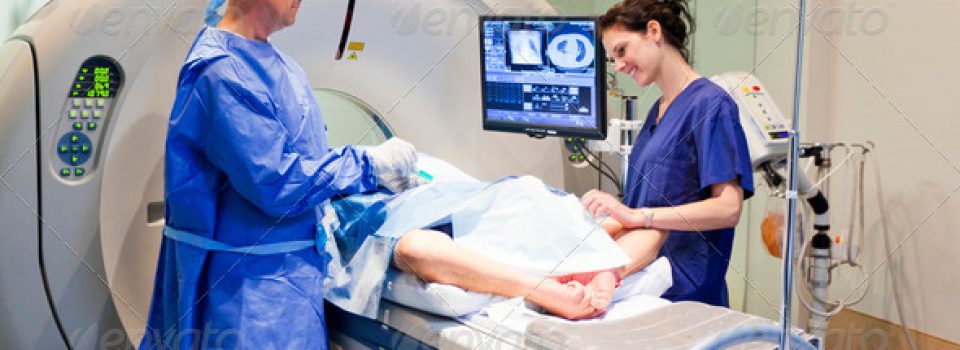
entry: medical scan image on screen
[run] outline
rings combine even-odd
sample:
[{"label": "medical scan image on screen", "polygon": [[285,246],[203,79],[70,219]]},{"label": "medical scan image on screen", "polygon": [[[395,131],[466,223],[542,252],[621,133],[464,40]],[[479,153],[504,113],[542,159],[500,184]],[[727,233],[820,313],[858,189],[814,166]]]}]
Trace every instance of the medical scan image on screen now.
[{"label": "medical scan image on screen", "polygon": [[483,33],[484,84],[485,120],[489,122],[550,127],[593,129],[598,127],[597,82],[595,22],[586,20],[491,20],[484,22]]}]

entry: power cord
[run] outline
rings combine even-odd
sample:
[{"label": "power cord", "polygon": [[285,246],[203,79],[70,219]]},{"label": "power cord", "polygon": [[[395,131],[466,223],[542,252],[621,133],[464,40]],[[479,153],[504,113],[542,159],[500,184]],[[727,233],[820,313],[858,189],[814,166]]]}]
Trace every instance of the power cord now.
[{"label": "power cord", "polygon": [[[578,146],[576,150],[584,158],[585,162],[598,171],[602,175],[614,183],[618,191],[618,196],[622,198],[624,195],[623,186],[619,177],[615,175],[616,173],[609,165],[604,162],[594,153],[588,149],[583,141],[578,141],[576,145]],[[592,162],[591,159],[597,159],[596,163]]]}]

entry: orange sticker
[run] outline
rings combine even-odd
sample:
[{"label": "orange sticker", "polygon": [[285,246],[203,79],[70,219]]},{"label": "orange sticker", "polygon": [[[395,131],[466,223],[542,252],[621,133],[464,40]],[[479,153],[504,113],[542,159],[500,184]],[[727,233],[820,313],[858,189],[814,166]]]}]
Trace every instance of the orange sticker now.
[{"label": "orange sticker", "polygon": [[365,43],[363,42],[350,42],[348,45],[348,50],[351,51],[363,51],[365,47]]}]

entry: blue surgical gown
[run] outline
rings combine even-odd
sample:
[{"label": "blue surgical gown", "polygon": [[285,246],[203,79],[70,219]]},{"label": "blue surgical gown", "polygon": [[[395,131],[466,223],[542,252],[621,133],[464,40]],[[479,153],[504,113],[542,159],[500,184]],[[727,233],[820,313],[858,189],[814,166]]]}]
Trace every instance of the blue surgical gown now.
[{"label": "blue surgical gown", "polygon": [[[238,247],[314,239],[321,211],[317,206],[334,196],[374,190],[377,184],[367,153],[350,147],[331,150],[328,146],[325,127],[305,73],[293,60],[277,51],[270,43],[249,40],[223,30],[207,28],[199,33],[181,70],[176,100],[170,118],[165,157],[166,226]],[[162,244],[146,333],[141,349],[245,348],[250,349],[327,349],[327,342],[323,311],[323,260],[314,248],[265,256],[205,250],[164,236]]]},{"label": "blue surgical gown", "polygon": [[[711,196],[710,185],[737,180],[744,191],[745,198],[752,196],[754,190],[751,164],[746,141],[739,119],[737,105],[727,93],[708,79],[702,78],[694,81],[676,97],[659,124],[656,123],[659,101],[652,107],[630,155],[625,204],[633,208],[677,206],[706,199]],[[733,243],[734,227],[718,230],[699,232],[671,231],[658,255],[668,257],[672,268],[674,285],[664,294],[664,298],[674,301],[691,300],[721,306],[729,306],[725,277]]]}]

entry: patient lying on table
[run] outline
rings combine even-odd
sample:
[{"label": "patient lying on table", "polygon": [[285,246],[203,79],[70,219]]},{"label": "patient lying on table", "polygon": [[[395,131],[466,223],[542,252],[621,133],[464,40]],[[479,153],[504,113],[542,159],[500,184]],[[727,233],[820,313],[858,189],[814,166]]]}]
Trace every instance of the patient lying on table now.
[{"label": "patient lying on table", "polygon": [[[510,298],[521,297],[551,313],[567,319],[593,318],[604,313],[621,278],[637,271],[654,261],[666,234],[651,230],[625,231],[609,218],[598,224],[582,207],[576,198],[548,187],[534,177],[505,178],[492,184],[473,181],[438,182],[400,194],[381,207],[383,221],[373,236],[390,237],[393,254],[389,263],[428,282],[453,285],[472,292],[487,293]],[[368,207],[356,226],[376,226],[381,223],[371,216]],[[338,212],[349,206],[339,203]]]}]

